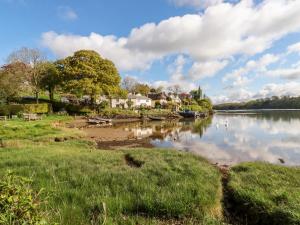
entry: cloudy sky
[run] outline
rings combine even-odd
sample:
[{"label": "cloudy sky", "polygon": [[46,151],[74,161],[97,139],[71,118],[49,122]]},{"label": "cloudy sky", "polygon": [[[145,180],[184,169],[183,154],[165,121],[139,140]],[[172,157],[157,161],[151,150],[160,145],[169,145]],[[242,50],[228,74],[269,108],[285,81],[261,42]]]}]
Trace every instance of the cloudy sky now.
[{"label": "cloudy sky", "polygon": [[131,76],[141,81],[157,86],[161,85],[165,86],[178,84],[186,91],[201,85],[215,103],[234,101],[242,101],[255,98],[269,97],[275,95],[300,95],[300,0],[143,0],[84,0],[0,0],[0,23],[2,30],[0,37],[0,64],[5,63],[5,59],[10,52],[23,46],[40,48],[48,54],[49,59],[53,60],[67,56],[80,49],[93,49],[100,53],[103,57],[111,59],[117,66],[122,77]]}]

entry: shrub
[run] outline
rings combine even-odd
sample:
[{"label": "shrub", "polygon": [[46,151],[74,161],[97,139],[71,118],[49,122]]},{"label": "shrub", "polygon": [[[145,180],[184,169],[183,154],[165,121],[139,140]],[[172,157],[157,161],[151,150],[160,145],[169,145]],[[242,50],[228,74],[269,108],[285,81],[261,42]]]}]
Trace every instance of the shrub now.
[{"label": "shrub", "polygon": [[23,105],[23,111],[27,113],[28,113],[45,114],[49,112],[50,106],[49,104],[27,104]]},{"label": "shrub", "polygon": [[21,225],[25,224],[32,225],[37,225],[46,224],[39,210],[40,202],[38,198],[40,194],[36,194],[30,187],[31,181],[25,178],[13,175],[10,171],[0,181],[0,224],[8,224]]},{"label": "shrub", "polygon": [[203,108],[201,106],[197,105],[187,105],[189,106],[183,106],[182,109],[183,110],[200,111],[199,112],[203,111]]},{"label": "shrub", "polygon": [[93,111],[90,107],[86,106],[78,105],[74,105],[70,104],[66,106],[66,111],[70,114],[77,114],[84,115],[92,113]]},{"label": "shrub", "polygon": [[48,113],[50,109],[50,104],[15,104],[13,105],[1,105],[0,108],[0,114],[1,116],[8,115],[16,115],[22,113],[29,113],[44,114]]}]

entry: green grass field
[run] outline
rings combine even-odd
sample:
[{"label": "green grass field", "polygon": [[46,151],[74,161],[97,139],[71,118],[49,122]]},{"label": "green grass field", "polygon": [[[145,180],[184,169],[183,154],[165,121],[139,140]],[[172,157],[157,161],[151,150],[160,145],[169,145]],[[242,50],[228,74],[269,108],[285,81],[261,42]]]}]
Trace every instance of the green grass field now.
[{"label": "green grass field", "polygon": [[245,163],[232,168],[229,178],[228,189],[230,196],[231,204],[235,206],[234,209],[235,213],[241,218],[244,223],[262,225],[300,225],[300,168],[291,168],[263,163]]},{"label": "green grass field", "polygon": [[[148,150],[142,149],[130,150],[108,151],[95,149],[93,144],[75,138],[81,135],[80,131],[57,127],[57,121],[64,121],[70,118],[60,117],[52,117],[36,122],[24,122],[19,120],[0,123],[0,135],[4,144],[0,150],[0,177],[10,170],[21,176],[33,179],[32,187],[36,192],[43,188],[41,198],[47,202],[42,205],[42,209],[46,214],[46,218],[49,224],[75,225],[88,224],[202,224],[222,224],[222,208],[221,204],[222,194],[220,173],[204,159],[188,154],[170,150],[156,149]],[[63,142],[56,142],[52,139],[62,136],[72,137]]]}]

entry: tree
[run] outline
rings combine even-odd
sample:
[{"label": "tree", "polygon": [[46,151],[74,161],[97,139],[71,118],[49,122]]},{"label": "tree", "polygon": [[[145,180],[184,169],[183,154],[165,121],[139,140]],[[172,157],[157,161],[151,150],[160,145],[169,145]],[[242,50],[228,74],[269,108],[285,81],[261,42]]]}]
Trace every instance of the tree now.
[{"label": "tree", "polygon": [[135,78],[128,76],[127,76],[123,79],[122,84],[122,88],[123,88],[129,92],[134,92],[134,89],[137,84],[137,80]]},{"label": "tree", "polygon": [[73,56],[68,57],[62,60],[57,61],[58,68],[61,73],[63,77],[63,86],[65,90],[75,94],[78,96],[87,95],[91,96],[91,102],[95,103],[96,96],[100,94],[104,94],[110,96],[120,91],[120,83],[121,79],[117,69],[111,60],[103,59],[97,52],[89,50],[81,50],[76,52],[75,52]]},{"label": "tree", "polygon": [[28,81],[31,86],[32,90],[35,95],[37,105],[38,103],[40,90],[40,83],[41,79],[39,70],[38,65],[44,61],[45,61],[45,57],[43,53],[40,50],[36,49],[32,49],[24,47],[20,49],[11,53],[8,57],[7,62],[12,63],[21,62],[25,64],[30,68],[28,71],[28,78],[27,76]]},{"label": "tree", "polygon": [[40,63],[38,66],[38,70],[40,74],[41,79],[40,80],[40,87],[43,89],[47,90],[49,94],[49,98],[52,103],[54,100],[54,93],[57,86],[61,84],[62,80],[62,79],[58,70],[55,64],[50,62],[43,62],[45,63]]},{"label": "tree", "polygon": [[150,91],[150,87],[146,84],[143,84],[139,83],[137,84],[136,84],[134,88],[134,92],[139,93],[146,96],[148,95]]},{"label": "tree", "polygon": [[198,90],[192,90],[190,93],[192,96],[194,100],[198,101],[203,99],[203,92],[200,86],[199,86]]},{"label": "tree", "polygon": [[28,73],[29,68],[23,63],[17,62],[3,66],[0,70],[0,97],[4,102],[8,103],[12,100],[20,95],[26,88],[26,77]]},{"label": "tree", "polygon": [[169,91],[176,95],[176,96],[180,94],[181,92],[182,94],[182,90],[180,86],[180,85],[175,84],[177,85],[173,85],[169,87],[168,86],[168,91]]}]

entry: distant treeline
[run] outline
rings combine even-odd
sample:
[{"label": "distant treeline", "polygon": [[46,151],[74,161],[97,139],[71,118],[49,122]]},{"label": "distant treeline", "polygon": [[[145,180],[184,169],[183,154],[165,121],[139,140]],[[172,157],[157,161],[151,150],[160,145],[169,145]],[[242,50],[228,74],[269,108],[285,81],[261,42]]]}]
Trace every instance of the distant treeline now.
[{"label": "distant treeline", "polygon": [[262,99],[252,100],[247,102],[237,103],[227,103],[215,105],[214,108],[216,110],[233,110],[254,109],[300,109],[300,96],[298,97],[293,97],[285,96],[281,97],[273,96],[275,97]]}]

